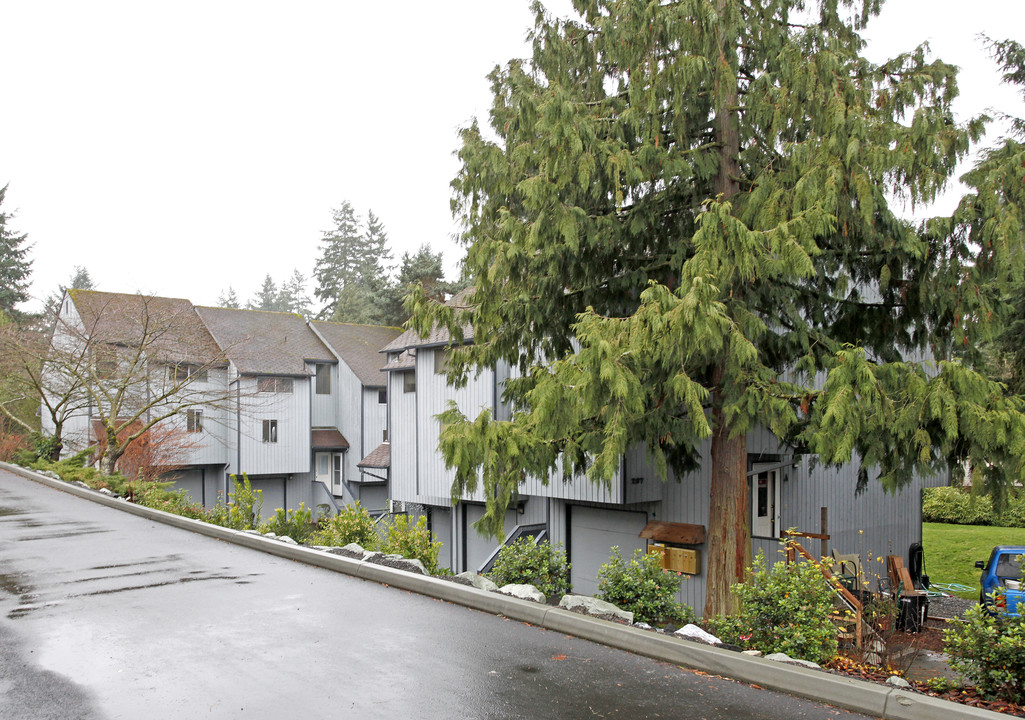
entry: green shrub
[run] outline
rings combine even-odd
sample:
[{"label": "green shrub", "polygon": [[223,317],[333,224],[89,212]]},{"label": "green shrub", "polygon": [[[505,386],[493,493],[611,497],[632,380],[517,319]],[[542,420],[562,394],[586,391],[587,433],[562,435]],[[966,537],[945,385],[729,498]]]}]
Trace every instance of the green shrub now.
[{"label": "green shrub", "polygon": [[1025,528],[1025,493],[1020,492],[1009,495],[1006,503],[1001,512],[996,519],[995,524],[1004,527]]},{"label": "green shrub", "polygon": [[694,616],[692,609],[677,602],[676,598],[683,575],[662,569],[660,556],[637,549],[630,560],[624,560],[617,546],[613,546],[609,561],[601,566],[598,573],[598,597],[624,610],[633,612],[635,621],[653,623],[665,621],[690,622]]},{"label": "green shrub", "polygon": [[998,698],[1013,703],[1025,703],[1025,619],[1009,617],[1005,614],[989,615],[981,606],[975,605],[962,616],[962,621],[946,629],[943,634],[951,665],[986,696]]},{"label": "green shrub", "polygon": [[923,492],[923,502],[922,513],[924,522],[941,522],[966,525],[993,525],[995,520],[991,499],[986,496],[978,496],[957,487],[944,486],[946,487],[926,488]]},{"label": "green shrub", "polygon": [[513,543],[502,547],[488,577],[500,586],[513,583],[533,585],[549,598],[562,596],[570,591],[569,572],[570,568],[565,553],[558,546],[553,548],[549,542],[534,543],[533,538],[523,537]]},{"label": "green shrub", "polygon": [[238,530],[256,529],[262,510],[262,491],[253,489],[247,475],[243,472],[241,481],[237,475],[232,475],[234,485],[230,496],[230,500],[226,505],[220,502],[207,513],[207,521],[214,524]]},{"label": "green shrub", "polygon": [[823,664],[837,655],[837,629],[830,617],[834,606],[833,592],[819,570],[810,563],[776,563],[768,567],[763,553],[759,552],[754,561],[747,582],[733,586],[733,591],[738,598],[740,609],[736,616],[708,618],[703,622],[707,628],[726,642],[771,653],[782,652],[792,657]]},{"label": "green shrub", "polygon": [[135,501],[142,505],[192,519],[208,521],[208,513],[201,504],[193,502],[185,489],[171,492],[166,491],[162,493],[156,492],[147,493],[142,497]]},{"label": "green shrub", "polygon": [[419,559],[429,574],[436,574],[438,570],[438,557],[442,542],[433,540],[433,535],[427,527],[425,516],[420,516],[415,523],[408,515],[399,515],[394,518],[389,528],[381,550],[388,554],[398,554],[410,559]]},{"label": "green shrub", "polygon": [[263,533],[273,533],[278,536],[287,536],[299,543],[305,543],[316,529],[312,514],[312,510],[301,503],[299,508],[295,510],[287,510],[283,508],[277,508],[273,517],[259,525],[259,531]]},{"label": "green shrub", "polygon": [[375,520],[358,501],[350,505],[345,506],[338,514],[324,521],[321,527],[311,538],[312,543],[319,545],[343,547],[351,543],[356,543],[368,550],[375,550],[379,544],[379,540],[375,527]]}]

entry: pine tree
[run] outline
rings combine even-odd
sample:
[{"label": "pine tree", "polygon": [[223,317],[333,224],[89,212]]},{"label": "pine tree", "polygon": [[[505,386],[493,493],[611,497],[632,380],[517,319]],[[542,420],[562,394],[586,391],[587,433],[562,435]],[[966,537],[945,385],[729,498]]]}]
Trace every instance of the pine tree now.
[{"label": "pine tree", "polygon": [[15,215],[1,210],[8,186],[0,187],[0,311],[16,316],[15,305],[24,302],[28,299],[29,277],[31,273],[31,262],[27,255],[32,246],[24,244],[28,235],[24,233],[19,234],[7,225]]},{"label": "pine tree", "polygon": [[[987,379],[946,358],[955,338],[952,307],[973,292],[950,233],[925,233],[895,215],[886,202],[892,194],[922,204],[934,198],[983,126],[954,124],[949,106],[956,93],[955,68],[927,58],[923,46],[876,66],[863,56],[859,31],[879,11],[879,2],[823,0],[807,11],[799,0],[689,0],[664,4],[635,0],[575,0],[579,19],[553,20],[538,6],[532,59],[494,70],[490,133],[475,124],[463,131],[455,202],[466,228],[466,270],[476,288],[465,313],[420,301],[414,324],[421,332],[441,322],[458,336],[462,322],[472,322],[477,343],[461,351],[460,363],[488,365],[503,360],[522,368],[521,378],[507,383],[506,397],[519,409],[509,421],[464,418],[455,409],[443,415],[442,452],[456,471],[454,497],[483,485],[488,504],[480,529],[498,532],[506,505],[526,472],[544,478],[564,471],[607,482],[627,449],[641,443],[661,476],[695,467],[702,441],[711,440],[711,483],[705,613],[732,611],[731,588],[750,561],[746,434],[763,426],[792,447],[834,465],[860,461],[862,484],[874,476],[889,489],[973,451],[986,455],[1002,443],[1022,450],[1025,434],[1020,408]],[[999,469],[1004,484],[1023,474],[1021,462]],[[932,352],[941,360],[935,373],[914,360]],[[985,319],[960,317],[961,328]]]},{"label": "pine tree", "polygon": [[306,318],[311,317],[311,308],[312,302],[306,291],[306,277],[296,269],[289,279],[281,287],[278,304],[281,310],[299,314]]},{"label": "pine tree", "polygon": [[85,267],[76,265],[67,285],[60,284],[57,291],[49,295],[45,301],[44,306],[44,316],[47,318],[55,318],[57,312],[65,292],[70,289],[95,289],[95,285],[88,271]]},{"label": "pine tree", "polygon": [[405,297],[415,285],[420,284],[426,299],[439,302],[456,289],[455,285],[444,281],[443,258],[442,252],[434,253],[429,244],[424,243],[413,256],[406,252],[401,258],[398,275],[395,283],[388,286],[381,294],[380,306],[381,310],[380,319],[381,324],[398,327],[405,323],[409,316],[404,307]]},{"label": "pine tree", "polygon": [[267,274],[260,289],[254,297],[247,305],[247,309],[253,310],[276,311],[282,311],[280,294],[277,286],[269,274]]},{"label": "pine tree", "polygon": [[231,285],[219,295],[217,303],[218,307],[234,309],[239,309],[241,304],[236,292]]},{"label": "pine tree", "polygon": [[314,274],[316,283],[315,296],[325,304],[318,315],[322,318],[345,322],[362,323],[377,323],[380,313],[380,295],[387,285],[387,271],[384,264],[392,258],[387,250],[387,235],[383,225],[373,212],[369,212],[365,228],[350,204],[344,201],[342,206],[333,212],[334,229],[324,232],[320,257],[316,263]]},{"label": "pine tree", "polygon": [[325,231],[321,244],[321,254],[315,263],[314,278],[316,282],[315,297],[324,304],[319,314],[323,318],[331,318],[345,288],[357,275],[360,266],[362,251],[362,243],[359,219],[349,201],[344,201],[338,209],[332,211],[333,229]]}]

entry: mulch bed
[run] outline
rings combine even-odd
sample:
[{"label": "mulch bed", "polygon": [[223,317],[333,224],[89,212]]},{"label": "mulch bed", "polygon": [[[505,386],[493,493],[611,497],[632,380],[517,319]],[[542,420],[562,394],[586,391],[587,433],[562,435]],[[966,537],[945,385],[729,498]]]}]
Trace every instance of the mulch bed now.
[{"label": "mulch bed", "polygon": [[[937,698],[1005,714],[1010,716],[1025,718],[1025,706],[994,700],[988,700],[982,697],[975,688],[967,687],[941,691],[934,690],[924,682],[910,681],[912,690]],[[841,656],[824,666],[830,672],[871,682],[884,684],[893,673],[882,668],[861,663],[849,658]],[[943,651],[942,629],[943,623],[930,620],[928,625],[918,634],[897,633],[890,640],[898,645],[913,646],[921,650]]]}]

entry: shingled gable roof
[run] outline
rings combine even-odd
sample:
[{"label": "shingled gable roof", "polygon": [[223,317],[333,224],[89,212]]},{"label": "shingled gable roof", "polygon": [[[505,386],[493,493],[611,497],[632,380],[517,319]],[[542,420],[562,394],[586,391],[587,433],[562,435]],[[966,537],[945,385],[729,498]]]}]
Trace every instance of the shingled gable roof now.
[{"label": "shingled gable roof", "polygon": [[390,445],[388,441],[382,443],[358,463],[356,467],[365,468],[377,468],[379,469],[390,468]]},{"label": "shingled gable roof", "polygon": [[289,313],[207,307],[197,307],[197,312],[225,353],[242,374],[308,376],[309,372],[306,367],[306,362],[335,363],[336,359],[299,314]]},{"label": "shingled gable roof", "polygon": [[365,387],[379,387],[385,384],[380,372],[380,361],[379,352],[381,347],[396,339],[402,332],[397,328],[351,324],[323,321],[316,321],[311,324],[323,339],[348,366]]},{"label": "shingled gable roof", "polygon": [[[426,337],[411,329],[404,332],[396,339],[382,348],[380,352],[394,352],[419,347],[434,347],[452,344],[452,336],[446,327],[434,327]],[[475,288],[466,288],[453,296],[444,304],[456,307],[465,307]],[[471,343],[475,337],[472,325],[466,324],[462,327],[464,343]]]},{"label": "shingled gable roof", "polygon": [[68,294],[76,309],[82,322],[85,334],[93,341],[135,347],[144,345],[148,356],[164,362],[183,362],[201,365],[225,365],[224,354],[200,318],[191,302],[187,299],[116,293],[82,289],[70,289]]}]

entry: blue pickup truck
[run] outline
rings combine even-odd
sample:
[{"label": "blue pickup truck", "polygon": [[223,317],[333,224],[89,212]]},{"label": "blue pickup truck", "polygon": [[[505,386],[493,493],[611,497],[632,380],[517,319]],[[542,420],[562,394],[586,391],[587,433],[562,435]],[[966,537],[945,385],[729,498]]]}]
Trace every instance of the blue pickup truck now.
[{"label": "blue pickup truck", "polygon": [[[988,562],[977,561],[975,566],[983,571],[980,580],[981,589],[979,602],[986,608],[1006,611],[1010,616],[1018,617],[1025,608],[1025,590],[1021,589],[1022,575],[1022,563],[1020,559],[1025,553],[1025,546],[998,546],[993,549]],[[1003,589],[1003,594],[994,606],[994,591],[999,588]]]}]

